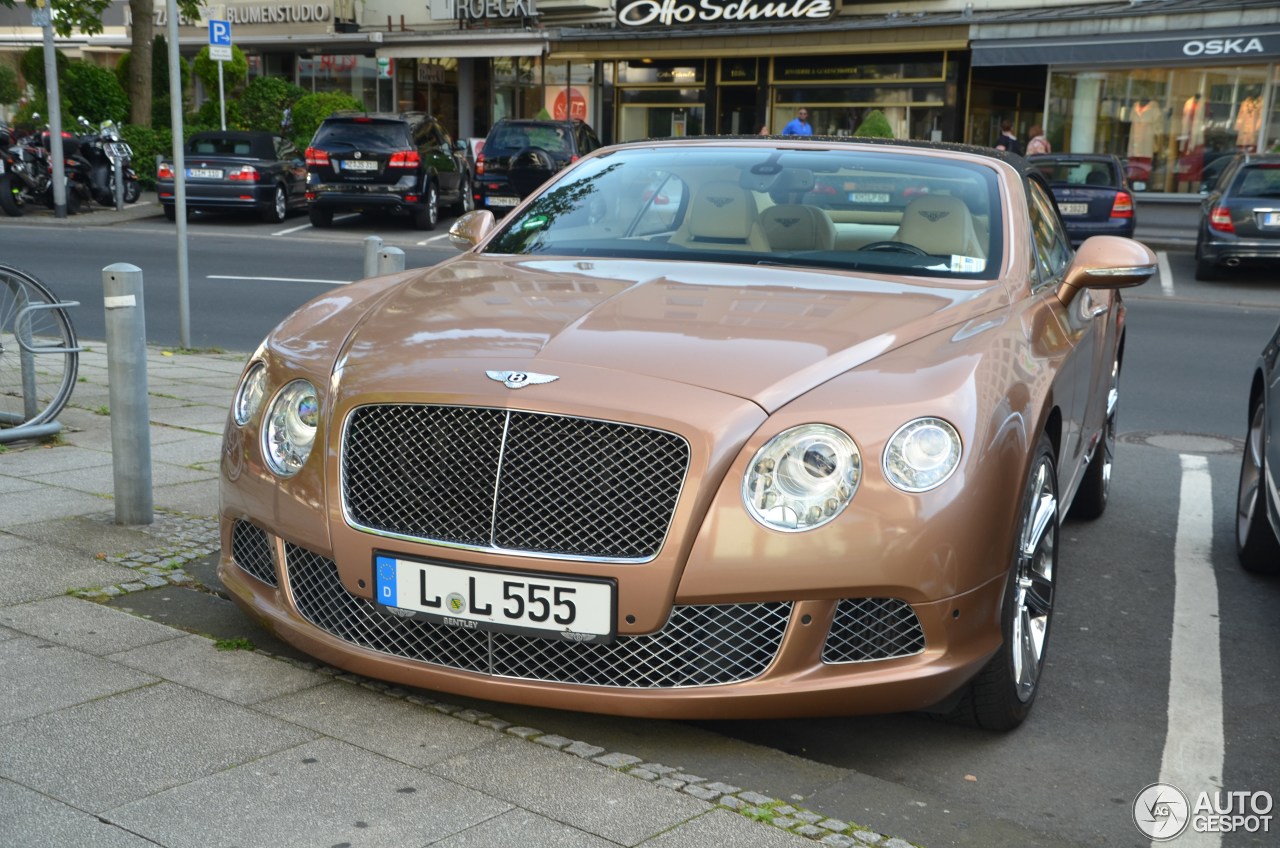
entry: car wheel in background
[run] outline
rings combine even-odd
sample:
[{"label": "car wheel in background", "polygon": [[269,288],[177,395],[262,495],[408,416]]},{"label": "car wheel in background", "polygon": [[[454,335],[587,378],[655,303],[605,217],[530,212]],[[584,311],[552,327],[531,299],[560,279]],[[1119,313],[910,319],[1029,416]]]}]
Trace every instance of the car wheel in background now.
[{"label": "car wheel in background", "polygon": [[1198,240],[1195,252],[1195,259],[1196,263],[1194,275],[1195,279],[1201,281],[1212,281],[1219,278],[1220,272],[1215,262],[1202,257],[1202,251],[1200,242]]},{"label": "car wheel in background", "polygon": [[333,214],[331,210],[314,207],[309,208],[309,218],[313,227],[322,228],[327,228],[332,226],[333,218]]},{"label": "car wheel in background", "polygon": [[1109,487],[1113,465],[1117,431],[1118,387],[1120,366],[1118,358],[1113,363],[1108,394],[1106,419],[1100,441],[1095,449],[1071,508],[1071,517],[1089,520],[1098,519],[1105,511],[1109,496]]},{"label": "car wheel in background", "polygon": [[1057,566],[1059,526],[1058,485],[1052,445],[1046,435],[1041,435],[1028,476],[1020,509],[1020,533],[1007,580],[1002,615],[1003,642],[999,650],[972,681],[949,717],[990,730],[1009,730],[1020,724],[1029,714],[1037,694],[1052,617]]},{"label": "car wheel in background", "polygon": [[281,223],[286,219],[287,213],[287,198],[284,186],[276,185],[271,206],[267,208],[262,209],[260,213],[262,221],[270,223]]},{"label": "car wheel in background", "polygon": [[460,196],[458,201],[454,206],[454,210],[457,215],[462,215],[474,210],[475,206],[471,180],[468,176],[464,175],[461,179],[460,186]]},{"label": "car wheel in background", "polygon": [[1257,573],[1280,573],[1280,547],[1268,517],[1269,495],[1265,480],[1265,414],[1263,398],[1259,398],[1253,408],[1242,460],[1238,489],[1236,531],[1237,555],[1245,570]]},{"label": "car wheel in background", "polygon": [[176,207],[170,203],[163,206],[164,217],[169,221],[172,222],[176,221]]},{"label": "car wheel in background", "polygon": [[419,230],[434,230],[438,222],[439,216],[439,199],[437,189],[434,183],[428,181],[424,194],[424,205],[413,214],[413,225]]}]

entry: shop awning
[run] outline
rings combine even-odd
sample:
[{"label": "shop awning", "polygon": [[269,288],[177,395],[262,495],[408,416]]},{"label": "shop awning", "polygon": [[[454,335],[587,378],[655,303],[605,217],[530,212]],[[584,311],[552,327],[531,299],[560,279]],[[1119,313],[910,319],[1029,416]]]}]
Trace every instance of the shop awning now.
[{"label": "shop awning", "polygon": [[971,42],[973,66],[1040,65],[1067,65],[1086,66],[1197,63],[1217,63],[1244,64],[1270,61],[1280,57],[1280,26],[1172,32],[1133,32],[1120,35],[1040,35],[1028,38],[992,39],[976,39]]}]

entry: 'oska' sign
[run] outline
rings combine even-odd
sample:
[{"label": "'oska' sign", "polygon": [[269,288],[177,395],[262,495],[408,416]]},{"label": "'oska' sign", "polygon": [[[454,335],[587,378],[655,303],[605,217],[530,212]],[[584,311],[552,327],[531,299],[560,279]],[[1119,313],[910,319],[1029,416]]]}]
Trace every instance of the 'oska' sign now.
[{"label": "'oska' sign", "polygon": [[1182,52],[1188,56],[1241,54],[1265,52],[1261,39],[1255,38],[1226,38],[1188,41],[1183,44]]},{"label": "'oska' sign", "polygon": [[620,24],[632,27],[650,25],[674,26],[715,22],[820,20],[832,17],[834,0],[629,0],[620,0],[617,15]]}]

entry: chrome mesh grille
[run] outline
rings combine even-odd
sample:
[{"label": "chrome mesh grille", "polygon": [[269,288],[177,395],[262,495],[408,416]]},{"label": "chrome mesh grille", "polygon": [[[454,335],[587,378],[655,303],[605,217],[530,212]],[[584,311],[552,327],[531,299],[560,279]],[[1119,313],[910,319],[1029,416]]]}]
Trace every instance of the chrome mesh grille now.
[{"label": "chrome mesh grille", "polygon": [[924,634],[918,619],[910,605],[898,599],[882,598],[842,599],[839,603],[822,652],[822,662],[827,663],[846,663],[888,659],[913,655],[923,651],[925,645]]},{"label": "chrome mesh grille", "polygon": [[272,558],[270,541],[265,531],[248,522],[239,520],[234,523],[232,534],[232,556],[235,563],[248,574],[273,587],[278,585],[276,574]]},{"label": "chrome mesh grille", "polygon": [[682,437],[663,431],[597,420],[499,409],[400,404],[362,406],[351,412],[344,436],[342,460],[344,506],[352,523],[361,528],[427,541],[554,555],[642,561],[656,556],[666,535],[689,464],[689,446]]},{"label": "chrome mesh grille", "polygon": [[618,637],[612,645],[595,645],[463,629],[415,619],[404,619],[384,613],[368,600],[349,594],[341,584],[333,561],[291,544],[286,544],[288,582],[299,613],[319,628],[356,645],[411,660],[506,678],[627,688],[671,688],[722,684],[754,678],[763,672],[775,657],[790,615],[790,602],[676,607],[664,628],[655,634]]}]

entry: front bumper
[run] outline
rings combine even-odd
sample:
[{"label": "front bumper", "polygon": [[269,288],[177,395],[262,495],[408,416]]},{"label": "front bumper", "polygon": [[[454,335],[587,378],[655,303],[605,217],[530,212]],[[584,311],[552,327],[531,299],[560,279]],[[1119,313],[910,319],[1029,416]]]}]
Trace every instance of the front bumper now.
[{"label": "front bumper", "polygon": [[287,642],[334,666],[374,678],[471,697],[546,707],[641,717],[682,718],[754,718],[882,713],[922,709],[941,702],[974,675],[998,647],[1003,578],[951,598],[909,605],[893,599],[838,600],[791,598],[767,602],[682,605],[679,598],[667,621],[656,634],[621,636],[611,647],[486,633],[391,616],[343,587],[335,563],[324,554],[291,544],[232,516],[223,515],[220,577],[237,603]]}]

